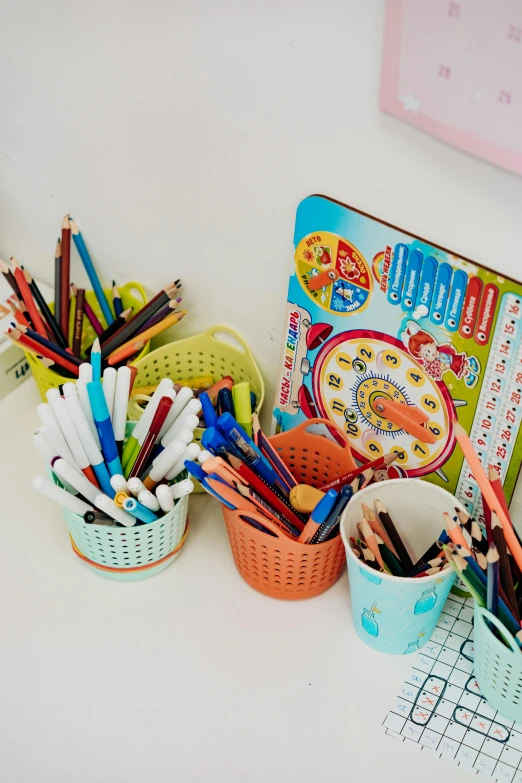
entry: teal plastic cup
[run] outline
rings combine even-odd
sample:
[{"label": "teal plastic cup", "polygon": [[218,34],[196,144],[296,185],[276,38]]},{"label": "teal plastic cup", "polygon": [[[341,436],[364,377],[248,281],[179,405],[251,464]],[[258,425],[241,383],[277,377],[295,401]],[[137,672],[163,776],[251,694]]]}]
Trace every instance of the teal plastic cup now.
[{"label": "teal plastic cup", "polygon": [[[522,722],[522,650],[505,626],[493,615],[475,602],[474,615],[474,673],[483,695],[491,706],[497,710],[501,715],[518,723]],[[496,633],[492,632],[495,627]]]},{"label": "teal plastic cup", "polygon": [[454,496],[437,486],[418,479],[398,479],[373,484],[355,495],[346,508],[341,521],[341,533],[346,551],[353,621],[356,632],[367,645],[378,651],[398,655],[413,653],[424,645],[430,638],[455,579],[453,568],[429,576],[414,578],[402,578],[373,570],[354,555],[349,542],[350,537],[360,537],[356,524],[363,520],[362,502],[373,509],[375,500],[380,500],[386,507],[414,563],[418,560],[439,537],[445,526],[443,513],[448,512],[453,518],[456,507],[462,508]]}]

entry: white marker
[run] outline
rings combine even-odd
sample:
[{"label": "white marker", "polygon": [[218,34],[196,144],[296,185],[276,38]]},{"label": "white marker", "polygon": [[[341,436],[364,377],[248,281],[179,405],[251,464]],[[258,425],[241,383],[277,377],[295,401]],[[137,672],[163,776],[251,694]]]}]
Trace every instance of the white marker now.
[{"label": "white marker", "polygon": [[88,363],[84,363],[80,365],[79,370],[80,376],[76,383],[76,387],[79,400],[92,433],[99,447],[100,447],[100,443],[97,429],[95,424],[86,387],[87,383],[92,382],[92,366]]},{"label": "white marker", "polygon": [[127,482],[123,475],[119,474],[115,474],[110,477],[110,483],[112,487],[115,492],[122,492],[129,493],[128,486]]},{"label": "white marker", "polygon": [[42,423],[48,430],[48,436],[54,446],[58,449],[57,454],[65,459],[71,464],[76,464],[72,454],[66,442],[57,420],[51,407],[48,403],[42,403],[37,406],[37,412]]},{"label": "white marker", "polygon": [[138,498],[138,502],[150,510],[154,512],[158,511],[160,509],[160,505],[158,500],[156,496],[152,494],[149,490],[145,489],[139,493]]},{"label": "white marker", "polygon": [[142,481],[137,477],[133,477],[127,480],[127,485],[128,489],[132,494],[136,498],[138,498],[139,493],[146,488]]},{"label": "white marker", "polygon": [[162,440],[162,444],[165,448],[170,442],[176,438],[181,431],[187,429],[193,432],[199,425],[199,417],[195,414],[191,412],[183,412],[173,424]]},{"label": "white marker", "polygon": [[149,487],[161,481],[177,462],[181,456],[185,453],[186,445],[181,439],[175,439],[171,444],[158,455],[153,462],[148,478]]},{"label": "white marker", "polygon": [[199,463],[202,464],[208,459],[214,456],[212,453],[205,449],[204,449],[199,452],[199,453],[197,457]]},{"label": "white marker", "polygon": [[[69,447],[75,462],[82,471],[89,469],[88,472],[92,473],[92,469],[90,469],[90,461],[79,437],[65,400],[60,395],[57,389],[50,388],[47,392],[47,398],[59,425],[66,442]],[[89,476],[90,481],[92,476]]]},{"label": "white marker", "polygon": [[93,435],[80,403],[75,383],[66,383],[63,387],[65,404],[72,420],[80,441],[85,450],[88,459],[95,472],[96,478],[102,490],[106,493],[112,494],[110,488],[110,477],[101,451]]},{"label": "white marker", "polygon": [[52,468],[59,478],[68,482],[74,489],[85,497],[96,506],[95,498],[99,495],[99,488],[95,486],[85,477],[85,475],[72,466],[64,459],[60,458],[54,462]]},{"label": "white marker", "polygon": [[118,367],[112,419],[115,440],[118,444],[123,443],[125,436],[127,413],[131,379],[132,374],[130,367],[126,366]]},{"label": "white marker", "polygon": [[173,389],[173,381],[168,378],[163,378],[151,398],[136,425],[132,434],[135,439],[142,445],[146,435],[149,431],[152,420],[158,406],[161,398],[167,390]]},{"label": "white marker", "polygon": [[174,500],[169,486],[162,484],[156,488],[156,496],[158,500],[161,510],[165,513],[169,513],[174,507]]},{"label": "white marker", "polygon": [[117,370],[113,367],[107,367],[103,373],[103,389],[104,395],[111,420],[112,422],[115,397],[117,377]]},{"label": "white marker", "polygon": [[170,471],[166,474],[165,478],[170,481],[176,478],[185,468],[184,462],[187,460],[193,461],[197,458],[201,448],[198,443],[191,443],[186,448],[184,453],[173,466]]},{"label": "white marker", "polygon": [[32,486],[37,490],[73,513],[83,516],[86,512],[94,512],[94,508],[86,503],[81,499],[59,487],[39,474],[32,479]]},{"label": "white marker", "polygon": [[133,527],[136,522],[136,518],[121,508],[112,500],[107,496],[103,494],[97,494],[95,505],[101,510],[116,521],[127,527]]},{"label": "white marker", "polygon": [[194,484],[189,478],[180,482],[174,484],[169,487],[173,499],[178,499],[186,495],[191,493],[194,489]]}]

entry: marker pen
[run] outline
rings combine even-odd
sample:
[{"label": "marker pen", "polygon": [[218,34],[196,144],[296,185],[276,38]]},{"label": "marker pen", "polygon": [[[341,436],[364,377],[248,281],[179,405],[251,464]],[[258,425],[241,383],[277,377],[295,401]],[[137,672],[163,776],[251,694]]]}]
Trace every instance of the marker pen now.
[{"label": "marker pen", "polygon": [[112,415],[112,420],[115,439],[121,456],[125,437],[128,403],[130,391],[131,375],[131,368],[125,365],[118,368]]},{"label": "marker pen", "polygon": [[338,494],[335,490],[331,489],[325,495],[317,504],[313,510],[307,523],[298,539],[299,543],[309,544],[312,538],[328,517],[336,501]]},{"label": "marker pen", "polygon": [[353,489],[350,485],[346,485],[341,489],[330,513],[324,522],[311,538],[310,544],[317,544],[322,543],[327,540],[338,527],[341,515],[353,495]]},{"label": "marker pen", "polygon": [[[123,449],[122,461],[125,466],[133,453],[142,443],[148,430],[160,399],[164,394],[166,390],[172,390],[174,384],[170,378],[163,378],[153,394],[140,418],[136,424],[132,434],[127,441]],[[177,400],[173,403],[176,404]]]},{"label": "marker pen", "polygon": [[162,511],[166,514],[170,512],[174,507],[174,500],[171,493],[170,489],[171,488],[164,484],[160,484],[156,489],[156,496],[160,507]]},{"label": "marker pen", "polygon": [[140,492],[146,488],[143,482],[137,477],[131,477],[127,483],[128,489],[133,496],[137,498]]},{"label": "marker pen", "polygon": [[117,370],[113,367],[107,367],[103,373],[103,390],[110,418],[113,419],[113,413],[117,379]]},{"label": "marker pen", "polygon": [[83,516],[86,512],[90,512],[94,513],[94,509],[79,498],[46,479],[40,475],[36,475],[32,481],[32,486],[37,490],[73,513]]},{"label": "marker pen", "polygon": [[185,479],[168,487],[172,497],[174,500],[179,499],[184,496],[193,492],[194,488],[194,483],[189,479]]},{"label": "marker pen", "polygon": [[122,474],[115,474],[110,477],[110,482],[112,489],[116,492],[123,492],[127,494],[129,493],[127,482]]},{"label": "marker pen", "polygon": [[225,438],[242,456],[249,466],[257,472],[265,481],[271,485],[278,482],[278,475],[247,433],[233,418],[230,414],[226,413],[220,416],[217,423],[218,428]]},{"label": "marker pen", "polygon": [[71,464],[77,467],[75,460],[68,446],[51,407],[48,403],[40,403],[37,407],[37,413],[42,423],[48,430],[47,436],[53,446],[56,446],[57,450],[56,454],[61,456]]},{"label": "marker pen", "polygon": [[126,498],[123,505],[124,510],[131,514],[144,523],[148,524],[157,520],[158,518],[156,514],[141,504],[134,498]]},{"label": "marker pen", "polygon": [[112,426],[102,386],[98,380],[87,384],[87,390],[95,423],[97,428],[103,454],[110,474],[122,474],[123,470],[120,460]]},{"label": "marker pen", "polygon": [[185,452],[186,448],[186,444],[178,438],[177,438],[153,460],[149,473],[143,482],[145,488],[152,490],[167,474]]},{"label": "marker pen", "polygon": [[139,493],[138,498],[138,502],[146,508],[154,512],[158,511],[160,507],[159,501],[155,495],[146,488]]},{"label": "marker pen", "polygon": [[202,404],[202,409],[206,427],[211,427],[215,426],[218,417],[213,405],[207,392],[203,392],[198,398]]},{"label": "marker pen", "polygon": [[99,494],[96,499],[95,505],[101,510],[117,522],[126,527],[133,527],[136,523],[136,516],[131,515],[121,508],[112,500],[104,494]]},{"label": "marker pen", "polygon": [[165,477],[167,481],[173,481],[185,468],[185,461],[191,461],[196,459],[201,449],[198,443],[191,443],[186,448],[184,453],[167,473]]},{"label": "marker pen", "polygon": [[85,449],[81,441],[66,403],[56,388],[49,388],[46,394],[49,403],[59,425],[66,442],[69,447],[75,462],[92,484],[99,485],[96,478]]}]

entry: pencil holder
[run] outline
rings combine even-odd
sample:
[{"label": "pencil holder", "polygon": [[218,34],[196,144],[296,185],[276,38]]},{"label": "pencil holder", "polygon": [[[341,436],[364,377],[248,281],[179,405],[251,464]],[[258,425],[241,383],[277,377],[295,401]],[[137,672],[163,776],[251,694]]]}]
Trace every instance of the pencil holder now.
[{"label": "pencil holder", "polygon": [[62,513],[67,524],[73,550],[78,557],[94,571],[108,578],[120,581],[133,581],[143,579],[159,573],[174,562],[185,541],[188,525],[187,518],[188,496],[183,496],[168,514],[149,524],[127,527],[108,527],[85,523],[82,517],[62,507]]},{"label": "pencil holder", "polygon": [[455,578],[453,569],[418,578],[401,578],[373,570],[354,555],[350,545],[350,537],[360,538],[356,525],[363,519],[362,502],[372,508],[377,498],[385,505],[414,563],[418,560],[439,537],[444,527],[443,513],[447,512],[453,517],[455,507],[463,508],[451,494],[437,486],[418,479],[395,479],[370,485],[356,494],[345,509],[341,521],[341,534],[346,551],[353,621],[357,634],[369,646],[380,651],[398,655],[411,653],[421,648],[430,638]]},{"label": "pencil holder", "polygon": [[[50,388],[56,388],[72,379],[64,377],[43,365],[32,353],[26,352],[26,357],[43,401],[46,401],[46,391]],[[148,301],[144,288],[138,282],[131,282],[119,287],[123,309],[133,308],[133,313],[137,312]],[[86,350],[92,343],[96,337],[96,333],[85,315],[83,320],[82,351]],[[86,291],[86,299],[102,325],[106,325],[100,306],[93,291]],[[69,334],[72,333],[74,318],[74,297],[71,301]],[[137,358],[136,361],[146,355],[150,349],[150,342],[147,342]],[[112,289],[105,289],[105,293],[109,301],[112,296]],[[54,303],[50,303],[49,307],[54,313]]]},{"label": "pencil holder", "polygon": [[[483,696],[487,699],[488,703],[504,717],[522,723],[522,650],[508,630],[497,618],[475,602],[474,615],[474,673]],[[488,626],[488,622],[494,625],[506,642],[506,646]]]},{"label": "pencil holder", "polygon": [[[198,335],[168,344],[164,345],[153,351],[136,363],[137,371],[134,388],[157,385],[163,377],[170,377],[174,382],[200,376],[211,376],[214,382],[229,374],[236,383],[248,381],[257,399],[256,411],[260,411],[264,397],[264,384],[261,374],[251,350],[244,338],[235,330],[227,326],[217,325]],[[128,410],[128,419],[137,420],[141,415],[143,409],[140,405],[149,398],[140,395],[139,398],[131,397]],[[194,439],[199,443],[204,430],[198,427],[194,433]],[[194,492],[205,492],[198,484]]]},{"label": "pencil holder", "polygon": [[[345,564],[345,554],[340,535],[319,545],[302,544],[288,537],[263,515],[242,513],[222,507],[223,514],[236,567],[243,578],[251,587],[268,596],[288,600],[298,600],[317,596],[332,586],[341,574]],[[298,482],[318,487],[353,469],[354,463],[346,436],[339,430],[342,437],[343,447],[326,437],[309,432],[310,425],[323,424],[336,427],[330,422],[320,419],[310,419],[292,430],[272,437],[270,441]],[[255,528],[248,523],[247,519],[254,519],[275,534],[270,535]]]}]

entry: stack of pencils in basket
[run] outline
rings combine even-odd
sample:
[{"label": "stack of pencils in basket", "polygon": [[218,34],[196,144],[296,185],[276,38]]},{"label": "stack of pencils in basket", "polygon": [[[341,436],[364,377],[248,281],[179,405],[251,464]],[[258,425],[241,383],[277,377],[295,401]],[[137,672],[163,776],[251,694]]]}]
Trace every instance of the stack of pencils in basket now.
[{"label": "stack of pencils in basket", "polygon": [[512,522],[498,473],[491,466],[487,475],[471,442],[461,425],[453,422],[455,435],[481,491],[486,535],[484,536],[480,525],[465,512],[458,512],[458,522],[447,526],[451,542],[443,547],[447,558],[478,603],[499,619],[522,647],[521,613],[522,605],[522,542]]},{"label": "stack of pencils in basket", "polygon": [[199,421],[200,400],[194,399],[190,389],[182,388],[177,395],[171,379],[163,378],[131,434],[126,440],[127,408],[132,382],[131,368],[123,366],[116,370],[110,367],[100,377],[100,353],[93,350],[90,363],[81,364],[78,382],[63,383],[63,397],[55,387],[47,391],[47,403],[41,403],[36,410],[43,426],[34,434],[34,442],[63,485],[63,489],[39,475],[34,480],[34,487],[74,513],[81,514],[88,523],[129,525],[153,523],[159,516],[172,510],[176,501],[193,490],[193,482],[185,478],[185,461],[197,459],[201,451],[200,445],[193,443],[193,433]]},{"label": "stack of pencils in basket", "polygon": [[[0,270],[13,291],[10,301],[14,322],[6,335],[26,351],[34,353],[45,366],[67,377],[77,377],[82,355],[82,347],[85,317],[98,337],[85,352],[86,357],[94,345],[100,345],[103,365],[118,366],[136,357],[151,338],[180,321],[186,312],[177,308],[181,300],[177,295],[181,284],[179,280],[170,283],[136,313],[130,308],[124,310],[118,288],[113,281],[111,305],[101,284],[83,238],[75,222],[67,215],[64,219],[55,254],[55,295],[54,310],[47,304],[31,274],[12,257],[10,266],[0,261]],[[87,300],[85,290],[70,283],[71,235],[91,284],[98,307],[99,317]],[[75,312],[72,320],[69,311]]]}]

